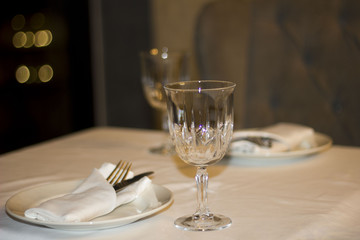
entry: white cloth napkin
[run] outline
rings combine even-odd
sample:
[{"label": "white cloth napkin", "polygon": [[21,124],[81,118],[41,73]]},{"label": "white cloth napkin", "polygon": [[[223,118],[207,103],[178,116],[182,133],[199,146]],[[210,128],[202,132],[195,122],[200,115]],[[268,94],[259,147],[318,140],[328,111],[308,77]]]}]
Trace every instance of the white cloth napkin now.
[{"label": "white cloth napkin", "polygon": [[[309,127],[297,124],[291,123],[279,123],[274,125],[273,125],[256,130],[250,130],[234,131],[233,137],[233,141],[230,146],[230,151],[234,152],[243,153],[265,153],[283,152],[290,151],[298,149],[305,149],[315,147],[316,143],[314,137],[314,130]],[[272,142],[272,146],[269,148],[262,147],[252,142],[245,140],[235,140],[246,136],[255,137],[267,137],[277,140]]]},{"label": "white cloth napkin", "polygon": [[[43,221],[60,222],[80,222],[87,221],[92,219],[109,213],[117,207],[135,200],[141,193],[151,185],[151,181],[149,178],[145,177],[121,191],[116,193],[112,186],[105,179],[110,173],[114,169],[115,165],[108,163],[104,163],[100,169],[93,169],[92,173],[72,192],[63,196],[51,199],[44,202],[35,208],[31,208],[25,211],[25,215],[26,217]],[[128,178],[132,177],[134,173],[130,172]]]}]

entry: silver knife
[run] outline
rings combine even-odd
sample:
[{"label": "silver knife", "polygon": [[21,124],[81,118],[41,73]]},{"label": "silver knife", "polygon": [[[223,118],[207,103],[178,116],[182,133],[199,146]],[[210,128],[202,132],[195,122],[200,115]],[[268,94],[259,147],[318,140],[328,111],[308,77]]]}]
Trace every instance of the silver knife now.
[{"label": "silver knife", "polygon": [[128,179],[114,185],[113,188],[114,188],[116,192],[118,192],[126,187],[131,184],[138,181],[142,178],[146,176],[150,175],[154,173],[153,171],[148,171],[150,172],[147,172],[137,175],[130,179]]}]

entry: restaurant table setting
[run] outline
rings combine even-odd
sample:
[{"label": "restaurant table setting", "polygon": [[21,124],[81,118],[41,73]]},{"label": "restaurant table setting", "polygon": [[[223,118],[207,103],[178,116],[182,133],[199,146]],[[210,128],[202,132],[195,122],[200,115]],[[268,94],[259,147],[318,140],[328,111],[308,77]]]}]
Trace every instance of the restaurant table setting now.
[{"label": "restaurant table setting", "polygon": [[[360,239],[360,147],[332,145],[331,138],[306,126],[289,123],[280,123],[274,125],[253,129],[235,130],[229,149],[224,158],[217,164],[207,167],[210,178],[208,190],[210,210],[229,216],[232,222],[226,229],[202,232],[181,230],[174,226],[174,221],[180,216],[194,211],[197,192],[194,180],[196,169],[182,161],[176,154],[171,156],[150,153],[149,149],[163,140],[167,133],[151,130],[109,127],[95,127],[4,154],[0,156],[0,198],[2,208],[0,218],[0,239],[191,239]],[[106,178],[119,160],[131,162],[132,167],[127,179],[147,171],[155,172],[117,193]],[[270,145],[247,147],[255,143],[253,137],[275,138]],[[40,216],[44,208],[55,211],[53,215]],[[285,150],[276,144],[284,142],[289,146]],[[248,142],[239,144],[238,139]],[[253,138],[246,139],[249,134]],[[75,215],[67,213],[75,211]]]},{"label": "restaurant table setting", "polygon": [[[24,213],[25,217],[47,222],[85,222],[112,212],[116,208],[124,204],[134,201],[135,199],[144,196],[140,196],[146,189],[150,188],[151,180],[146,177],[141,179],[137,182],[118,193],[114,191],[116,185],[112,185],[104,178],[110,174],[109,169],[112,170],[116,166],[110,163],[106,163],[102,165],[100,169],[94,169],[91,174],[78,185],[75,190],[70,193],[60,197],[51,199],[41,203],[40,205],[34,208],[27,209]],[[155,196],[153,200],[149,200],[149,204],[151,207],[159,204]],[[126,171],[118,171],[122,173]],[[11,210],[8,211],[11,215]],[[155,193],[150,194],[154,195]]]}]

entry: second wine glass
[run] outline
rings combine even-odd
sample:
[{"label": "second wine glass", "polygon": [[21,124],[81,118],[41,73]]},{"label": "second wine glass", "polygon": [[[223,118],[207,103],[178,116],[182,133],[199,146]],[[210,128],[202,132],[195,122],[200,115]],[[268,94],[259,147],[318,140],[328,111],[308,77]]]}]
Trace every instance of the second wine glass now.
[{"label": "second wine glass", "polygon": [[[142,78],[141,78],[144,94],[147,101],[151,107],[161,113],[161,127],[164,131],[168,132],[166,105],[166,98],[163,86],[168,83],[182,81],[189,81],[189,53],[182,51],[170,51],[165,47],[161,49],[154,48],[148,51],[140,52],[140,57]],[[168,140],[163,144],[149,150],[153,153],[166,154],[173,154],[174,152],[172,143]]]}]

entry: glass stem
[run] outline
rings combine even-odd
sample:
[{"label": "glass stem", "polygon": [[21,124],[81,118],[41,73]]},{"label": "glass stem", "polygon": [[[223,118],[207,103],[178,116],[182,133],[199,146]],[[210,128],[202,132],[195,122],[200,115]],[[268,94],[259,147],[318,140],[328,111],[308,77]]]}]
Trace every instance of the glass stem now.
[{"label": "glass stem", "polygon": [[168,117],[167,110],[161,110],[161,124],[162,130],[166,131],[167,132],[169,130],[168,125]]},{"label": "glass stem", "polygon": [[197,202],[198,204],[197,209],[194,215],[193,216],[193,220],[198,221],[204,220],[208,220],[213,217],[207,206],[207,197],[208,179],[208,175],[206,167],[199,167],[198,166],[197,171],[195,178],[197,185]]}]

